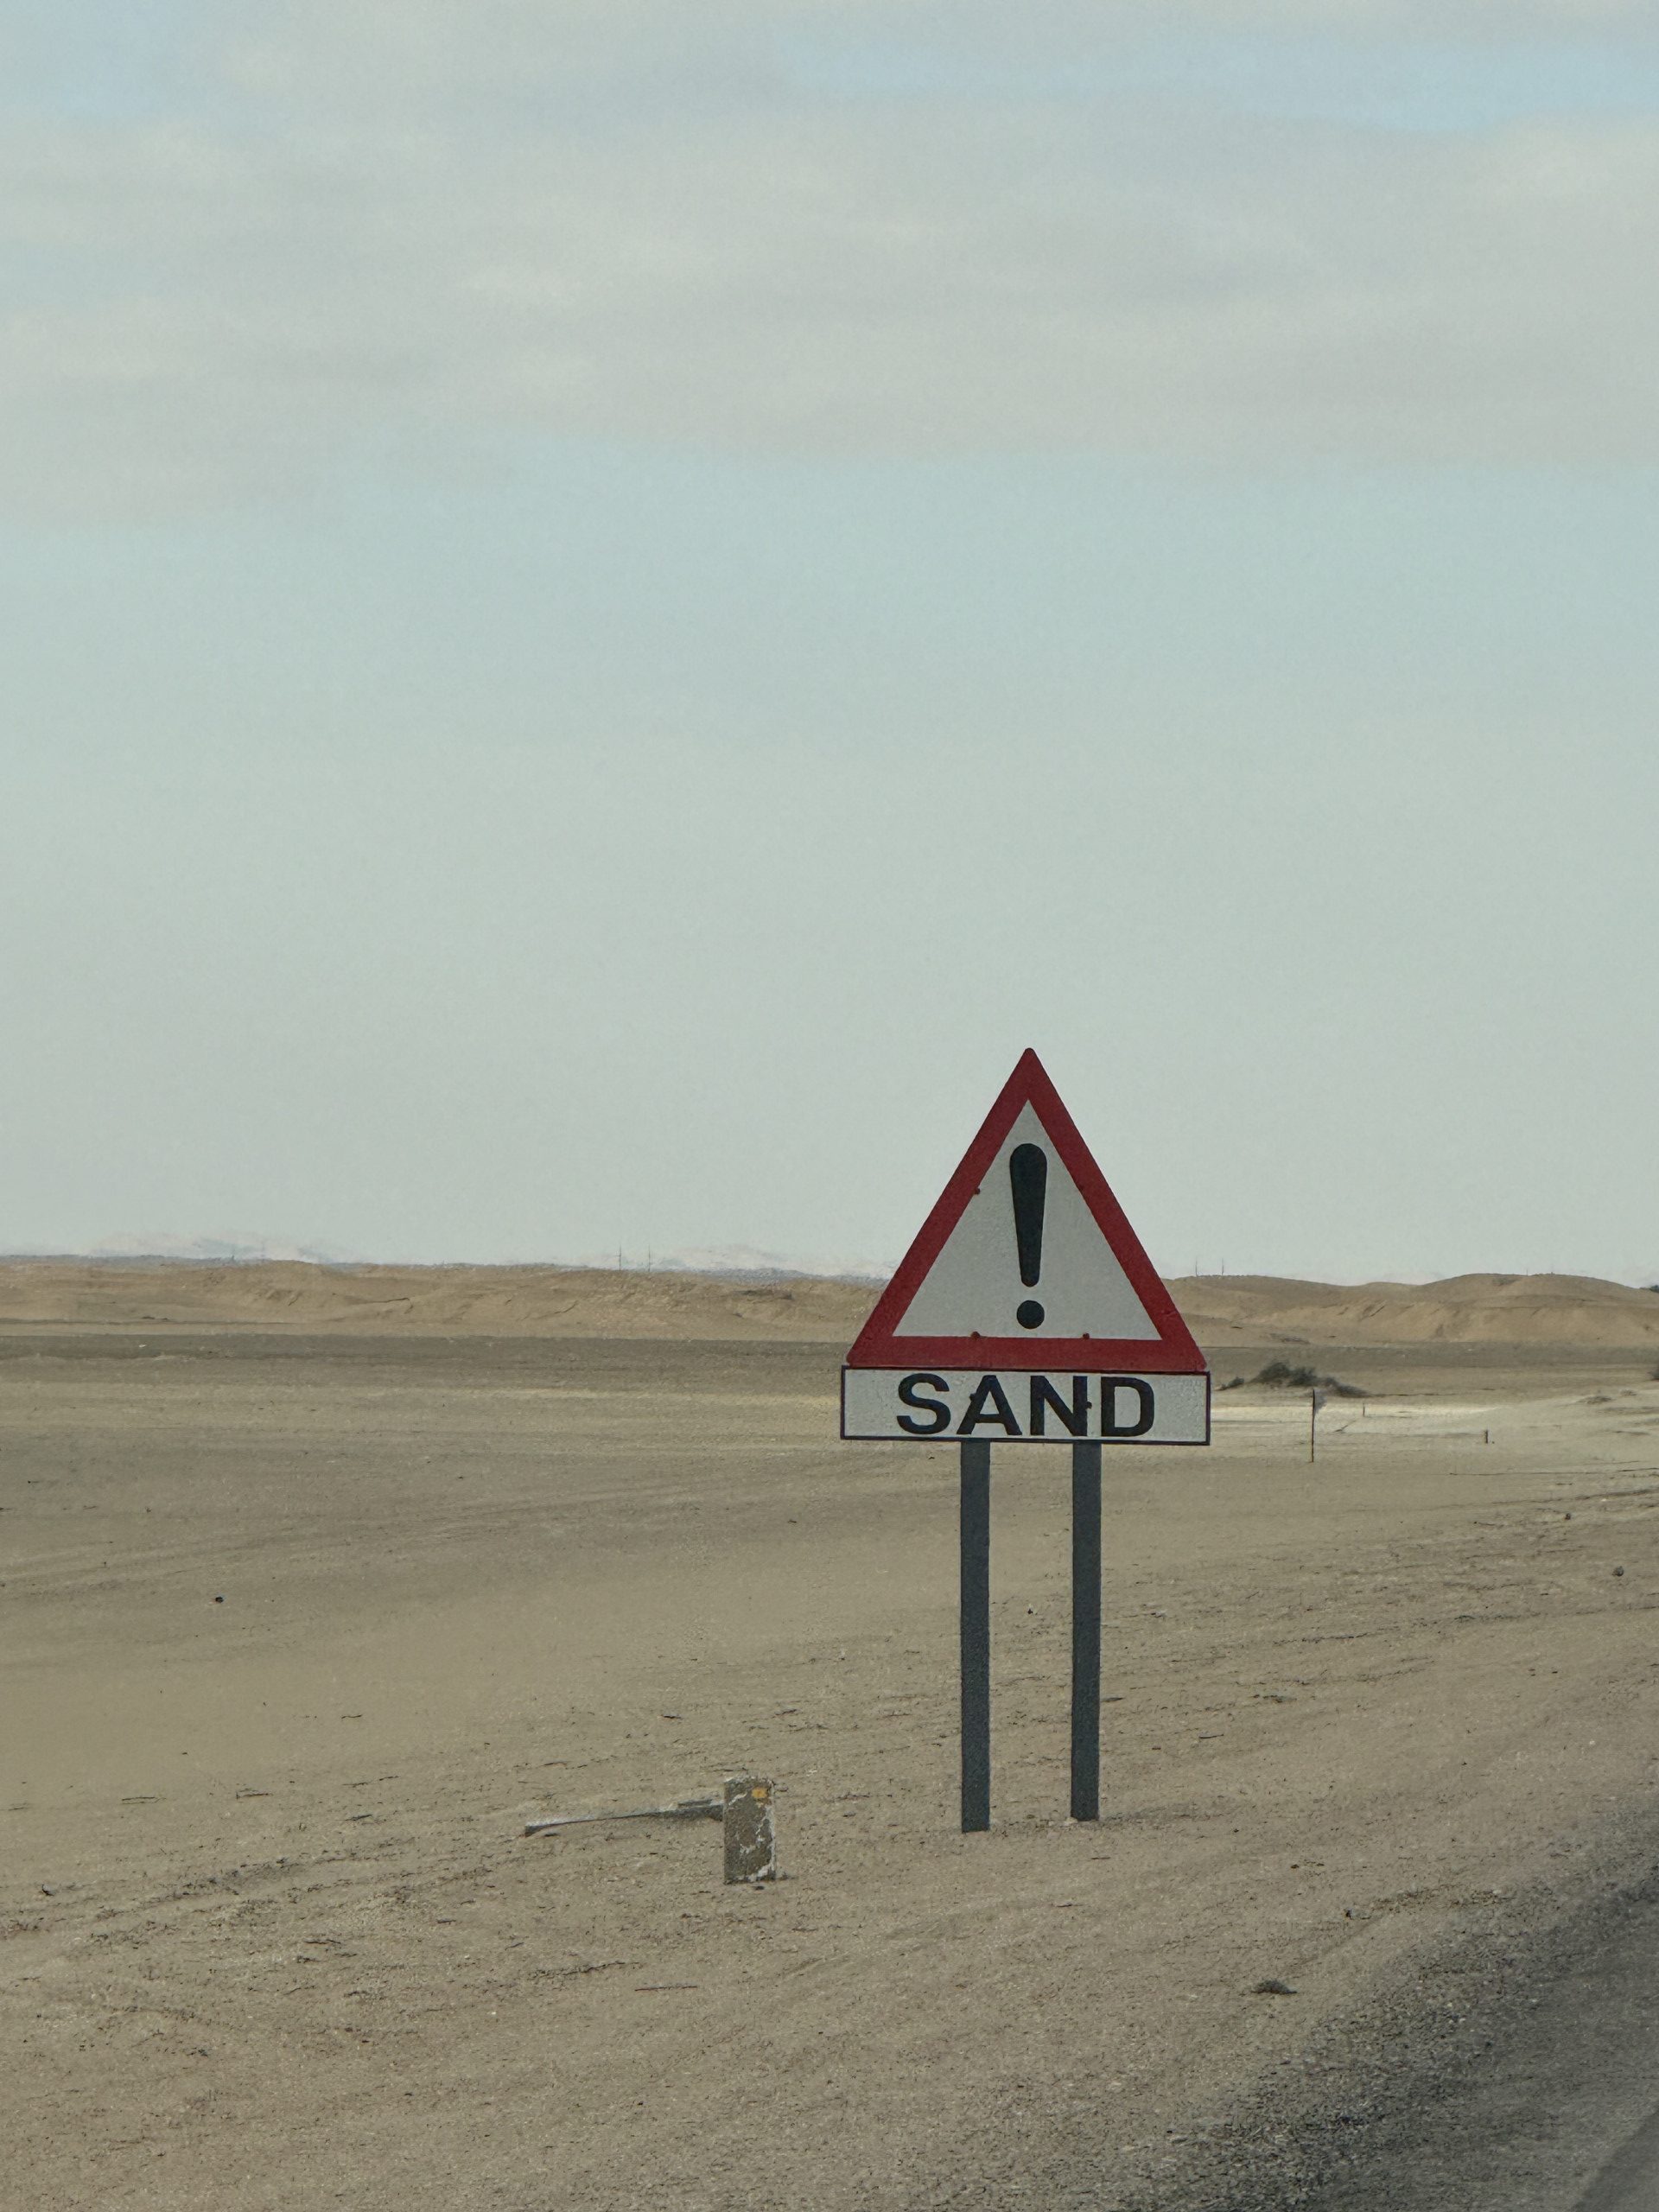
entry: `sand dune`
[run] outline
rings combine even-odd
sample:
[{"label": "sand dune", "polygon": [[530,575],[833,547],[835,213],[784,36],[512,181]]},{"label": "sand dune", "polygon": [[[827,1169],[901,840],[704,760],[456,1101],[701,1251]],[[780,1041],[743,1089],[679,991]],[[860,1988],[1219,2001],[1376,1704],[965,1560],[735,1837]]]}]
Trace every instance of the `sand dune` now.
[{"label": "sand dune", "polygon": [[855,1334],[871,1303],[870,1286],[803,1277],[771,1284],[691,1275],[537,1267],[334,1267],[293,1262],[227,1264],[66,1261],[0,1262],[0,1322],[109,1328],[170,1326],[481,1336],[836,1339]]},{"label": "sand dune", "polygon": [[[0,1261],[0,1324],[110,1328],[184,1327],[511,1337],[594,1337],[849,1341],[874,1295],[868,1284],[799,1277],[770,1284],[695,1275],[537,1267],[334,1267],[293,1262],[232,1265],[73,1260]],[[1196,1277],[1173,1283],[1177,1300],[1202,1342],[1221,1351],[1236,1345],[1459,1343],[1659,1348],[1659,1294],[1589,1277],[1476,1274],[1423,1286],[1377,1283],[1346,1287],[1264,1276]]]},{"label": "sand dune", "polygon": [[1423,1286],[1382,1283],[1344,1287],[1266,1277],[1198,1278],[1171,1286],[1191,1325],[1205,1343],[1276,1341],[1314,1344],[1413,1344],[1432,1342],[1635,1347],[1659,1344],[1659,1294],[1592,1278],[1551,1274],[1519,1276],[1474,1273]]}]

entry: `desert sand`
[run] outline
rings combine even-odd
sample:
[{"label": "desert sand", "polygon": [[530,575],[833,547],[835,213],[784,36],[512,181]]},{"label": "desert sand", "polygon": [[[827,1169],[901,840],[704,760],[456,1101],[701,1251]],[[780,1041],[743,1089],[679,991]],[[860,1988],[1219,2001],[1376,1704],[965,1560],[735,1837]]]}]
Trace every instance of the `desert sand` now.
[{"label": "desert sand", "polygon": [[[1254,1387],[1221,1393],[1211,1452],[1108,1455],[1103,1821],[1066,1822],[1067,1455],[1005,1448],[995,1477],[995,1830],[956,1833],[955,1465],[949,1450],[838,1443],[835,1370],[870,1289],[497,1270],[120,1268],[31,1262],[0,1274],[0,2041],[7,2113],[0,2203],[12,2207],[679,2209],[1198,2204],[1191,2159],[1269,2088],[1311,2075],[1338,2026],[1412,1990],[1478,1915],[1517,1901],[1540,1923],[1614,1878],[1659,1783],[1659,1296],[1566,1279],[1475,1277],[1410,1291],[1206,1278],[1176,1288],[1224,1380],[1300,1344],[1370,1395],[1329,1407],[1310,1467],[1305,1400]],[[776,1777],[784,1880],[726,1890],[713,1826],[596,1827],[527,1840],[527,1818],[687,1796],[743,1768]],[[1611,2107],[1532,2161],[1537,2204],[1566,2202],[1632,2114]]]}]

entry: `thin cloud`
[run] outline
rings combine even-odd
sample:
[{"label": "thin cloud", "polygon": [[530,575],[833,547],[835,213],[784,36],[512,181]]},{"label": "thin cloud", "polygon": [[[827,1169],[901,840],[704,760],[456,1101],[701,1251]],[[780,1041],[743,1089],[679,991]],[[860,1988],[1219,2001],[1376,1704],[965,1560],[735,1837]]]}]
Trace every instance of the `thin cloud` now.
[{"label": "thin cloud", "polygon": [[[461,20],[454,8],[410,5],[388,13],[432,32],[417,67],[382,56],[381,105],[346,124],[316,81],[305,93],[245,44],[232,75],[260,89],[264,129],[219,120],[35,125],[0,154],[0,246],[25,273],[0,324],[0,494],[32,510],[146,513],[284,493],[370,447],[429,461],[477,441],[589,434],[747,449],[913,454],[1047,448],[1274,465],[1318,458],[1591,464],[1659,459],[1649,371],[1656,334],[1650,243],[1659,204],[1659,124],[1579,122],[1435,138],[1085,105],[811,102],[745,79],[664,112],[536,113],[499,81],[500,48],[469,101],[432,111],[425,67]],[[500,3],[467,17],[512,24],[550,16]]]},{"label": "thin cloud", "polygon": [[1657,31],[1652,0],[1029,0],[1015,15],[993,0],[702,0],[693,14],[678,0],[361,0],[347,12],[325,0],[270,0],[245,11],[245,50],[315,61],[320,50],[375,54],[382,68],[462,64],[471,74],[533,52],[544,56],[569,52],[572,41],[628,50],[638,64],[641,35],[690,35],[703,44],[731,32],[747,36],[803,27],[866,37],[932,35],[951,43],[995,36],[1021,47],[1049,35],[1098,41],[1187,23],[1240,35],[1284,30],[1357,37],[1410,35],[1449,42],[1471,36],[1584,35]]}]

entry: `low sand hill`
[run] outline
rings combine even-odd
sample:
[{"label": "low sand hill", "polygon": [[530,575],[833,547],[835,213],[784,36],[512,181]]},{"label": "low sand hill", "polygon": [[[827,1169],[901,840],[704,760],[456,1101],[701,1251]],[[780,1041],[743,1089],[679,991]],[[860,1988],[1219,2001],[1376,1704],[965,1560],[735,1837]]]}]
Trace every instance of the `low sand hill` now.
[{"label": "low sand hill", "polygon": [[1473,1274],[1426,1285],[1385,1283],[1340,1286],[1270,1277],[1201,1277],[1171,1285],[1188,1322],[1206,1344],[1233,1342],[1352,1345],[1440,1342],[1637,1348],[1659,1345],[1659,1294],[1599,1280],[1570,1275]]},{"label": "low sand hill", "polygon": [[[253,1264],[65,1260],[0,1262],[0,1325],[128,1330],[162,1327],[486,1337],[659,1338],[714,1340],[765,1338],[849,1342],[875,1294],[868,1283],[800,1277],[766,1283],[694,1275],[537,1267],[337,1267],[289,1262]],[[1436,1342],[1659,1349],[1659,1294],[1575,1276],[1469,1274],[1425,1286],[1377,1283],[1348,1287],[1269,1277],[1198,1277],[1171,1284],[1194,1332],[1207,1346],[1417,1344]]]},{"label": "low sand hill", "polygon": [[172,1262],[106,1262],[67,1260],[0,1262],[0,1329],[10,1324],[120,1329],[165,1327],[499,1337],[672,1338],[718,1340],[771,1338],[823,1340],[850,1338],[862,1321],[874,1294],[870,1285],[801,1277],[770,1283],[692,1275],[535,1266],[331,1266],[295,1262],[222,1265]]}]

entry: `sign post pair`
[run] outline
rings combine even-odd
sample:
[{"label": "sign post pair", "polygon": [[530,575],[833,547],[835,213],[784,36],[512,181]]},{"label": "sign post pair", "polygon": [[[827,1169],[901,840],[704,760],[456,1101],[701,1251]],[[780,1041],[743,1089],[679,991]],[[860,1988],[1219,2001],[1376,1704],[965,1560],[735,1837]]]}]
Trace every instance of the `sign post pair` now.
[{"label": "sign post pair", "polygon": [[1210,1439],[1210,1375],[1204,1357],[1033,1051],[1025,1052],[852,1348],[842,1372],[842,1434],[846,1440],[957,1443],[960,1452],[962,1826],[965,1833],[988,1828],[990,1816],[989,1507],[992,1442],[1070,1444],[1072,1475],[1071,1817],[1099,1819],[1102,1450],[1109,1444],[1205,1446]]}]

